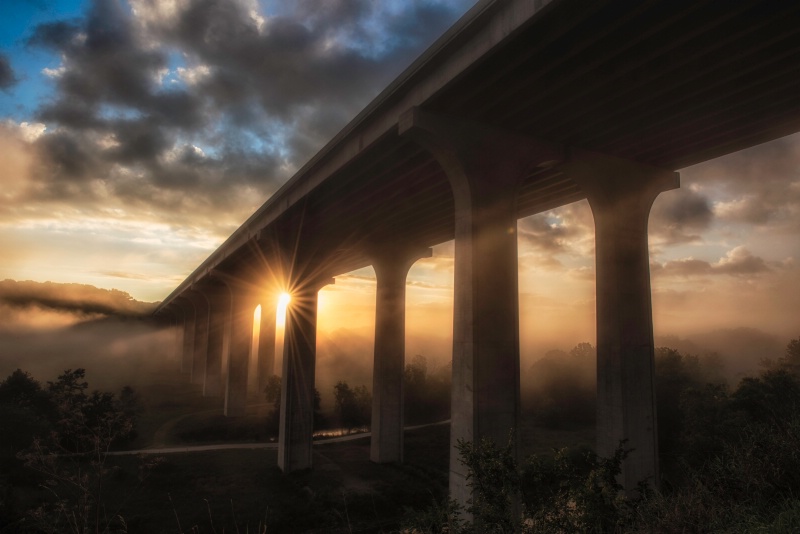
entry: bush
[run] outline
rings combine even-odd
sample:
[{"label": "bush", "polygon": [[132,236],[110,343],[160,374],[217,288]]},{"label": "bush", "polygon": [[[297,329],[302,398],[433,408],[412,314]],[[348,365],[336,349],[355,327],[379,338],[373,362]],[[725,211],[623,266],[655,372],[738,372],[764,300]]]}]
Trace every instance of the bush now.
[{"label": "bush", "polygon": [[423,512],[410,513],[405,524],[410,531],[428,533],[559,533],[602,533],[619,532],[635,524],[637,508],[650,493],[642,483],[639,494],[634,496],[626,495],[616,480],[624,460],[630,451],[620,446],[611,458],[600,458],[587,449],[560,449],[552,457],[532,456],[519,468],[513,456],[513,439],[503,448],[486,439],[476,445],[461,440],[457,445],[461,462],[468,468],[467,483],[472,489],[472,496],[465,513],[454,501],[448,501],[442,505],[436,504]]}]

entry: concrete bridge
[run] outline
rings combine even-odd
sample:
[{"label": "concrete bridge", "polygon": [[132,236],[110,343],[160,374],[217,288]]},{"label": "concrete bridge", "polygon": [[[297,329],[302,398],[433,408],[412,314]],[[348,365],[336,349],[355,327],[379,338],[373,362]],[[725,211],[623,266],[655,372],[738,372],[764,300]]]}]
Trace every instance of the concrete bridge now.
[{"label": "concrete bridge", "polygon": [[[455,238],[453,377],[451,442],[489,438],[504,442],[519,420],[519,347],[516,219],[586,198],[595,219],[596,239],[598,395],[597,453],[609,456],[622,438],[635,449],[623,466],[622,483],[630,489],[642,478],[659,483],[653,377],[653,339],[647,231],[650,206],[661,192],[679,187],[677,169],[800,131],[800,1],[751,0],[730,2],[655,0],[486,0],[478,3],[374,100],[163,301],[156,314],[171,314],[183,328],[183,367],[208,395],[225,394],[225,414],[235,416],[244,412],[254,307],[263,305],[258,376],[262,382],[274,369],[275,294],[284,289],[293,295],[286,322],[278,465],[286,471],[310,468],[317,300],[317,291],[337,275],[372,264],[377,278],[377,293],[371,459],[377,462],[403,461],[403,393],[405,286],[408,268],[437,244]],[[468,497],[464,470],[455,455],[451,460],[450,495],[464,502]]]}]

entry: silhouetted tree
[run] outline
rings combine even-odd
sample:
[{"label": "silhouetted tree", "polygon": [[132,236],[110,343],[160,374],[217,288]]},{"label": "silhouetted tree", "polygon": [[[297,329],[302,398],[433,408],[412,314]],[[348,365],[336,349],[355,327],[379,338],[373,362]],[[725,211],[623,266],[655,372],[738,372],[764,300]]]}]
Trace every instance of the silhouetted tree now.
[{"label": "silhouetted tree", "polygon": [[106,532],[119,527],[118,518],[107,514],[105,481],[112,470],[105,465],[111,445],[130,439],[133,433],[136,394],[130,387],[124,391],[124,402],[120,402],[112,393],[95,391],[87,395],[88,384],[85,379],[85,369],[68,369],[53,382],[48,382],[47,393],[53,405],[51,415],[52,431],[47,435],[34,438],[32,444],[17,455],[28,467],[38,472],[43,479],[42,485],[52,498],[31,512],[30,517],[40,532]]},{"label": "silhouetted tree", "polygon": [[348,433],[357,428],[369,427],[370,422],[372,397],[366,386],[361,385],[351,389],[347,382],[339,381],[334,387],[334,393],[336,408],[339,415],[341,425]]},{"label": "silhouetted tree", "polygon": [[523,404],[536,418],[540,424],[551,427],[558,427],[571,424],[591,424],[595,417],[596,373],[596,350],[590,343],[579,343],[568,353],[562,350],[552,350],[547,352],[544,357],[533,364],[523,382]]},{"label": "silhouetted tree", "polygon": [[450,397],[451,371],[449,366],[436,368],[429,372],[427,359],[421,355],[416,355],[404,370],[404,403],[405,419],[407,423],[416,424],[432,422],[448,419],[450,411]]},{"label": "silhouetted tree", "polygon": [[[268,378],[264,391],[266,401],[270,404],[272,404],[272,408],[267,417],[266,428],[268,435],[273,436],[278,436],[280,423],[281,395],[282,384],[281,377],[277,375],[273,375]],[[319,392],[315,387],[314,392],[314,428],[317,429],[323,427],[325,421],[321,411],[321,397]]]}]

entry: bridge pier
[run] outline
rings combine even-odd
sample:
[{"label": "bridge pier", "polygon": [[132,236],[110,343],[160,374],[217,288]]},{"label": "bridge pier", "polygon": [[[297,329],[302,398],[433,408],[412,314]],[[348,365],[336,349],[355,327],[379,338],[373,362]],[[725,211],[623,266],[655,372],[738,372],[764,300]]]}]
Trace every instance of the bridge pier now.
[{"label": "bridge pier", "polygon": [[316,349],[316,338],[318,291],[324,286],[334,282],[330,278],[324,281],[303,283],[298,287],[292,289],[291,300],[286,310],[286,316],[281,395],[281,406],[278,448],[278,466],[284,473],[311,468],[312,464],[312,452]]},{"label": "bridge pier", "polygon": [[181,373],[187,374],[191,373],[191,367],[194,355],[195,331],[195,324],[196,314],[194,306],[187,297],[183,296],[179,301],[183,312],[183,342],[181,360]]},{"label": "bridge pier", "polygon": [[225,350],[224,341],[224,332],[231,315],[230,300],[230,291],[223,285],[205,285],[202,291],[207,300],[209,308],[209,320],[207,350],[203,391],[203,397],[220,397],[223,392],[222,370],[223,354]]},{"label": "bridge pier", "polygon": [[252,345],[254,318],[254,313],[256,302],[252,294],[252,289],[230,281],[226,281],[230,293],[231,307],[230,330],[228,346],[228,355],[227,375],[225,392],[224,415],[230,417],[242,416],[245,414],[248,391],[248,369]]},{"label": "bridge pier", "polygon": [[277,300],[274,294],[271,293],[261,300],[261,316],[259,333],[258,356],[258,386],[259,394],[263,393],[265,387],[269,378],[274,374],[275,361],[276,324]]},{"label": "bridge pier", "polygon": [[194,340],[193,345],[191,364],[189,371],[191,384],[204,384],[205,378],[205,372],[208,344],[209,322],[209,308],[207,298],[199,291],[194,290],[186,292],[188,299],[194,308],[195,312]]},{"label": "bridge pier", "polygon": [[393,246],[372,254],[377,282],[373,377],[370,460],[377,463],[403,462],[404,415],[403,406],[403,379],[405,356],[405,332],[406,280],[409,269],[418,259],[431,256],[431,249],[409,249]]},{"label": "bridge pier", "polygon": [[459,441],[477,442],[487,439],[504,446],[512,438],[513,455],[517,456],[517,429],[520,409],[518,270],[516,192],[519,185],[537,165],[563,157],[562,153],[551,146],[481,125],[429,114],[414,108],[400,118],[400,133],[413,139],[431,152],[443,168],[453,189],[455,208],[454,320],[451,418],[450,497],[465,506],[471,495],[466,478],[468,470],[461,462],[455,449]]},{"label": "bridge pier", "polygon": [[657,486],[659,481],[654,376],[654,349],[647,226],[651,205],[661,192],[679,187],[679,173],[586,152],[562,167],[563,171],[580,185],[587,196],[595,220],[597,337],[597,454],[611,457],[622,439],[627,440],[625,447],[633,450],[623,464],[620,482],[627,491],[634,491],[639,482],[645,480],[652,486]]},{"label": "bridge pier", "polygon": [[173,315],[173,319],[170,326],[174,329],[174,348],[171,355],[178,362],[182,361],[184,332],[184,312],[181,306],[176,303],[177,301],[170,304],[170,305],[166,310]]}]

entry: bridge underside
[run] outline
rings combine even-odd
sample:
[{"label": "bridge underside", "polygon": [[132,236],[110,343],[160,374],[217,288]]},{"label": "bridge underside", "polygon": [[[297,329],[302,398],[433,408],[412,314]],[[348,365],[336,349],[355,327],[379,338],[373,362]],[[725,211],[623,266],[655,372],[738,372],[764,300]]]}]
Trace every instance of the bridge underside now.
[{"label": "bridge underside", "polygon": [[[652,367],[653,348],[647,246],[647,214],[657,194],[677,186],[674,170],[800,131],[800,3],[749,1],[714,2],[555,0],[540,8],[522,1],[482,1],[349,125],[163,302],[161,310],[176,310],[193,341],[183,343],[184,354],[224,352],[228,358],[227,378],[227,408],[232,416],[244,408],[236,389],[247,383],[245,360],[246,312],[263,300],[264,287],[289,286],[304,312],[290,316],[283,374],[281,465],[288,470],[310,467],[310,411],[313,388],[316,291],[333,276],[372,264],[379,280],[373,418],[381,430],[373,443],[373,460],[402,460],[402,389],[404,284],[408,266],[431,246],[456,239],[454,347],[453,437],[504,439],[518,417],[519,365],[515,219],[586,198],[593,209],[597,234],[598,398],[598,449],[605,454],[625,437],[638,449],[626,465],[623,482],[630,488],[641,478],[658,478]],[[451,492],[463,501],[467,497],[461,470],[452,464]],[[197,310],[207,315],[208,326],[197,326]]]}]

